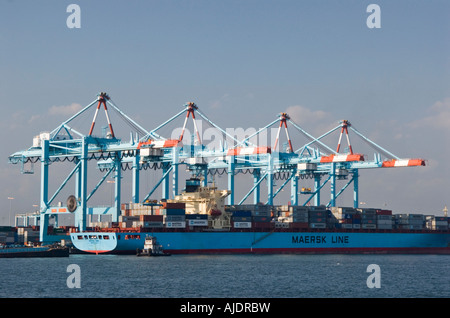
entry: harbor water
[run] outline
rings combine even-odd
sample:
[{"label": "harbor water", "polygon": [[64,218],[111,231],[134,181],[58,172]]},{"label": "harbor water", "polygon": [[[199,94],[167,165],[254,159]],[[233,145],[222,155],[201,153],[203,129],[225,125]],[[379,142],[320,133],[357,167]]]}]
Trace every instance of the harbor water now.
[{"label": "harbor water", "polygon": [[[71,255],[65,258],[32,258],[0,259],[0,298],[7,298],[450,298],[450,255],[173,255],[169,257],[137,257],[133,255]],[[371,264],[377,265],[378,270],[372,270]],[[376,281],[378,286],[370,285]],[[73,282],[77,282],[78,286],[74,286]]]}]

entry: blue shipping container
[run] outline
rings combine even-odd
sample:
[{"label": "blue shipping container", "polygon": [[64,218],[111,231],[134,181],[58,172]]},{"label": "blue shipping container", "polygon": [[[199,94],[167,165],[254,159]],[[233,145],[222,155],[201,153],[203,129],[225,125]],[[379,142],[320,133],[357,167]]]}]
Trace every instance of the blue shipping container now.
[{"label": "blue shipping container", "polygon": [[185,215],[185,210],[183,209],[162,209],[160,210],[163,215]]},{"label": "blue shipping container", "polygon": [[235,212],[234,210],[232,216],[235,217],[251,217],[252,214],[251,211],[247,210],[236,210]]}]

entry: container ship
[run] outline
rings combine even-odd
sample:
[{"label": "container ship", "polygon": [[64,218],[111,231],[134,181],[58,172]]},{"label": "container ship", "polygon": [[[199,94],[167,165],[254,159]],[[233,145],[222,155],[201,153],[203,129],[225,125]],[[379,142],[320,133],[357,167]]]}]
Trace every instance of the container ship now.
[{"label": "container ship", "polygon": [[70,237],[75,248],[87,253],[132,254],[143,248],[146,238],[154,237],[165,251],[172,254],[281,253],[316,254],[386,253],[450,254],[450,236],[448,217],[419,214],[393,214],[391,210],[368,208],[309,206],[292,206],[288,205],[270,206],[261,204],[251,205],[225,205],[225,198],[230,194],[229,190],[219,190],[214,186],[202,187],[199,179],[191,179],[187,181],[185,190],[172,200],[150,201],[139,203],[122,204],[119,222],[112,222],[106,227],[92,228],[85,232],[71,232]]}]

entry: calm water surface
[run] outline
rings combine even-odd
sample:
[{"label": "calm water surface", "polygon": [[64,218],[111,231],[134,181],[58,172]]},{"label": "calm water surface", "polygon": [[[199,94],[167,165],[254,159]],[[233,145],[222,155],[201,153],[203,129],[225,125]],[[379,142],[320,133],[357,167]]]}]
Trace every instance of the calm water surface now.
[{"label": "calm water surface", "polygon": [[[442,255],[223,255],[203,256],[179,255],[151,258],[146,257],[107,255],[72,255],[67,258],[48,258],[0,259],[0,298],[47,298],[101,298],[105,297],[122,298],[189,298],[193,297],[216,298],[240,297],[247,298],[371,298],[376,297],[429,298],[450,298],[450,256]],[[381,288],[368,288],[367,279],[372,273],[366,272],[369,264],[377,264],[380,268]],[[68,288],[67,279],[73,273],[66,270],[70,264],[77,264],[80,269],[81,288]]]}]

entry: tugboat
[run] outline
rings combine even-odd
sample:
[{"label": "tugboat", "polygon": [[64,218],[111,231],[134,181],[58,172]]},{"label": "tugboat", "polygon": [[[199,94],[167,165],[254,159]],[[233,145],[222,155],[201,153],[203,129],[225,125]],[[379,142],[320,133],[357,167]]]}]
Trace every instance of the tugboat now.
[{"label": "tugboat", "polygon": [[171,254],[163,251],[162,245],[158,244],[156,237],[151,236],[147,236],[145,239],[144,245],[144,249],[137,249],[136,251],[136,255],[139,256],[170,256]]}]

